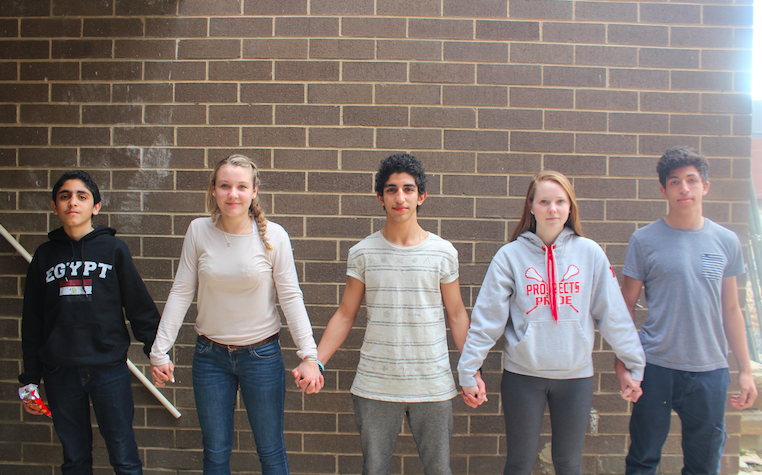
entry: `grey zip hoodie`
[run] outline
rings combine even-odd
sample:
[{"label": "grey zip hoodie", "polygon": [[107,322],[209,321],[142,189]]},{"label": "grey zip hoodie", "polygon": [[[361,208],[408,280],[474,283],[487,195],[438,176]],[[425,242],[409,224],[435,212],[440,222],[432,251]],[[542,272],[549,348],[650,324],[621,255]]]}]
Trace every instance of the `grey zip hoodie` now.
[{"label": "grey zip hoodie", "polygon": [[578,236],[568,226],[559,235],[552,246],[546,246],[536,234],[526,231],[514,241],[503,246],[494,257],[487,272],[471,315],[471,324],[458,366],[460,386],[476,386],[475,374],[500,336],[505,336],[504,369],[514,373],[551,379],[569,379],[593,376],[592,352],[595,340],[594,321],[603,336],[630,371],[634,380],[642,380],[645,363],[645,356],[636,330],[625,304],[614,272],[604,252],[595,241]]}]

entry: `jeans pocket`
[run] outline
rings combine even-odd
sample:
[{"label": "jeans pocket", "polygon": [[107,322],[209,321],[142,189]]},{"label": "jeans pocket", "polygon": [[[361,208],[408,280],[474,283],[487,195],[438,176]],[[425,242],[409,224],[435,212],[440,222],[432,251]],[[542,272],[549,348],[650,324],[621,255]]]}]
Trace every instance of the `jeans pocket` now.
[{"label": "jeans pocket", "polygon": [[195,353],[198,354],[203,354],[209,350],[213,344],[211,341],[206,341],[202,339],[200,336],[197,340],[195,348]]},{"label": "jeans pocket", "polygon": [[250,347],[250,354],[260,359],[269,359],[277,357],[281,355],[281,349],[280,344],[278,340],[277,340],[259,347]]}]

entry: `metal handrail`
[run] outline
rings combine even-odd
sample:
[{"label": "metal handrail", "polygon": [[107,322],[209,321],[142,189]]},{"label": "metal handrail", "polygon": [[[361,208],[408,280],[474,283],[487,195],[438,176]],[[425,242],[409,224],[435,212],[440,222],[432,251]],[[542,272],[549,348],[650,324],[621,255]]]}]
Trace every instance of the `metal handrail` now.
[{"label": "metal handrail", "polygon": [[[129,369],[137,378],[159,401],[175,418],[179,418],[181,414],[172,404],[134,364],[133,364],[128,357],[127,364]],[[31,263],[32,257],[14,237],[0,224],[0,234],[26,259],[28,263]]]}]

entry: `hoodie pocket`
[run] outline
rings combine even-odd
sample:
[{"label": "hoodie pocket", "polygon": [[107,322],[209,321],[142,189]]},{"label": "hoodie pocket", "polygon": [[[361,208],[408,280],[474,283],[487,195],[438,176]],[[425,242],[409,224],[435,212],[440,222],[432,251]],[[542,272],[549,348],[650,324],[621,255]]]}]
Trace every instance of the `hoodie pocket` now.
[{"label": "hoodie pocket", "polygon": [[592,350],[591,346],[579,321],[575,320],[559,320],[557,323],[553,321],[539,322],[530,322],[522,339],[513,347],[508,349],[510,360],[522,367],[539,371],[549,370],[556,371],[573,370],[586,365],[589,361]]},{"label": "hoodie pocket", "polygon": [[105,344],[102,336],[97,324],[72,324],[68,325],[59,325],[55,327],[45,346],[45,351],[47,355],[55,359],[59,359],[64,358],[68,360],[73,358],[84,357],[107,353],[112,350],[112,346]]}]

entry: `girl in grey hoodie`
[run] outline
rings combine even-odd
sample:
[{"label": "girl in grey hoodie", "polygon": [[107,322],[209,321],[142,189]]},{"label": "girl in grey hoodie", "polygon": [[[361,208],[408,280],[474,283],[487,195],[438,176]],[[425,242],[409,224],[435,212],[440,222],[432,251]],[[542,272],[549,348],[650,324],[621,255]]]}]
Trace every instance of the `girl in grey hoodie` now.
[{"label": "girl in grey hoodie", "polygon": [[509,243],[502,247],[493,259],[484,280],[472,313],[471,324],[458,366],[459,378],[465,402],[475,408],[487,399],[485,387],[478,387],[475,377],[489,351],[501,336],[505,336],[503,377],[501,387],[507,439],[507,460],[504,474],[530,475],[537,454],[545,404],[549,405],[551,419],[553,464],[557,475],[581,475],[582,448],[593,395],[593,369],[592,352],[595,341],[595,325],[629,371],[623,376],[629,387],[621,393],[623,398],[635,402],[640,395],[645,358],[637,332],[623,300],[615,274],[604,252],[598,244],[582,236],[577,203],[573,188],[566,176],[554,171],[543,171],[535,176],[529,185],[523,215]]}]

